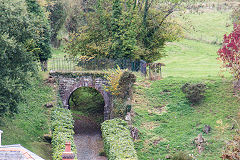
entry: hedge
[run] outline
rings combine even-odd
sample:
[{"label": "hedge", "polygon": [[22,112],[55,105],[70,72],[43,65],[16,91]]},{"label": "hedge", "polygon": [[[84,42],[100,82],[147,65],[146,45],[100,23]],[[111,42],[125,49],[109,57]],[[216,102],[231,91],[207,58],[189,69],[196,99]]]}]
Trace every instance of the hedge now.
[{"label": "hedge", "polygon": [[108,159],[109,160],[135,160],[139,159],[137,157],[136,150],[135,152],[133,141],[130,135],[130,133],[127,122],[123,120],[116,118],[117,119],[108,120],[102,123],[101,127],[103,140],[104,142],[104,149],[107,155]]},{"label": "hedge", "polygon": [[65,151],[65,145],[66,141],[70,141],[72,150],[75,154],[75,156],[76,160],[77,152],[76,147],[74,143],[73,134],[74,134],[73,127],[74,123],[73,118],[71,114],[70,110],[63,108],[61,103],[59,103],[57,107],[56,105],[53,109],[51,113],[51,122],[52,138],[53,158],[53,160],[62,160],[61,154]]}]

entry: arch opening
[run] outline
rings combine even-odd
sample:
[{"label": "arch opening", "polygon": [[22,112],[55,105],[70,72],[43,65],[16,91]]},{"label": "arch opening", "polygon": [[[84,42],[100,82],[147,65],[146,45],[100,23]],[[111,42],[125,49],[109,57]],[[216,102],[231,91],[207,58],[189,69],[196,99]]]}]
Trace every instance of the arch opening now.
[{"label": "arch opening", "polygon": [[74,118],[75,123],[74,126],[74,130],[76,134],[84,132],[90,132],[88,133],[95,132],[99,132],[100,128],[100,124],[104,121],[104,109],[105,103],[103,95],[97,90],[95,88],[89,87],[80,87],[73,91],[69,97],[68,102],[69,109],[70,109]]},{"label": "arch opening", "polygon": [[100,125],[104,120],[104,109],[105,103],[103,95],[99,91],[94,88],[90,87],[79,87],[71,93],[68,100],[69,108],[72,113],[74,121],[74,130],[75,134],[74,136],[74,140],[77,147],[77,153],[78,159],[84,159],[86,160],[102,158],[107,159],[101,156],[101,153],[103,149],[103,143],[101,135]]}]

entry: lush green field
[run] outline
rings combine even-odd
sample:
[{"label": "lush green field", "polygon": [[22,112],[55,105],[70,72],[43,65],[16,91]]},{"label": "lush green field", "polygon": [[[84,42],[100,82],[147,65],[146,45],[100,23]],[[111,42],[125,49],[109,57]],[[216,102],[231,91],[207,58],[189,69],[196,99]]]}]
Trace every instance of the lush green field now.
[{"label": "lush green field", "polygon": [[[207,77],[226,76],[230,76],[230,74],[224,71],[226,70],[221,68],[221,62],[217,60],[217,52],[220,47],[221,46],[214,43],[215,42],[222,43],[223,35],[232,31],[232,26],[229,12],[225,13],[217,12],[208,12],[210,13],[196,14],[187,14],[179,18],[182,22],[185,29],[185,36],[191,39],[183,39],[179,41],[169,43],[165,46],[165,50],[167,55],[168,56],[158,61],[167,65],[163,69],[163,76],[165,77],[169,76],[178,77]],[[226,24],[230,24],[227,28]]]},{"label": "lush green field", "polygon": [[54,94],[51,88],[41,83],[44,83],[36,79],[35,82],[33,81],[30,88],[27,89],[22,93],[26,100],[19,104],[19,113],[14,115],[14,117],[6,117],[1,120],[0,129],[3,130],[2,141],[3,145],[20,144],[43,158],[47,160],[51,160],[51,147],[48,143],[43,141],[43,135],[49,133],[49,114],[47,109],[42,106],[52,100]]},{"label": "lush green field", "polygon": [[[140,139],[135,142],[135,146],[140,160],[147,160],[151,159],[155,160],[164,159],[168,155],[172,155],[177,152],[180,151],[190,154],[198,160],[215,160],[220,159],[221,153],[226,141],[231,139],[235,131],[231,129],[238,112],[239,112],[239,100],[233,94],[231,74],[225,71],[225,69],[221,69],[221,63],[217,59],[217,50],[221,47],[213,43],[214,40],[222,38],[223,34],[231,32],[231,26],[226,28],[226,23],[229,23],[229,13],[224,14],[216,12],[212,12],[199,15],[191,14],[186,16],[192,21],[186,24],[192,24],[199,32],[188,31],[185,36],[196,40],[185,39],[167,44],[165,49],[168,56],[158,61],[167,65],[163,69],[163,80],[151,82],[140,77],[139,76],[136,85],[133,102],[135,115],[134,120],[134,125],[140,130]],[[193,83],[201,82],[206,84],[207,88],[203,102],[193,107],[187,100],[181,90],[181,88],[186,82]],[[193,141],[201,132],[207,142],[205,145],[205,151],[201,154],[198,153],[196,146],[194,146]],[[212,131],[208,134],[204,134],[202,130],[205,125],[211,125]]]},{"label": "lush green field", "polygon": [[168,56],[158,61],[164,63],[166,66],[163,67],[163,76],[165,77],[169,76],[180,77],[213,77],[225,75],[225,76],[229,76],[228,72],[223,73],[224,69],[221,68],[221,62],[217,60],[217,51],[220,47],[221,46],[201,42],[193,40],[188,40],[184,39],[178,42],[173,42],[168,44],[165,49],[167,53]]},{"label": "lush green field", "polygon": [[186,37],[192,39],[194,39],[210,43],[221,43],[223,38],[223,35],[231,32],[233,28],[232,21],[230,17],[231,16],[231,12],[224,12],[210,11],[212,12],[208,12],[200,14],[186,14],[180,18],[183,23],[186,33]]}]

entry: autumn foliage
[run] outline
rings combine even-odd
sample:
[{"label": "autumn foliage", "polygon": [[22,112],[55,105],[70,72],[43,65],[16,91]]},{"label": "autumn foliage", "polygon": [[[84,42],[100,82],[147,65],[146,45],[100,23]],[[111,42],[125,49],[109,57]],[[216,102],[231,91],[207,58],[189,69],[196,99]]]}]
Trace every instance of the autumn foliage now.
[{"label": "autumn foliage", "polygon": [[219,58],[223,63],[224,67],[229,68],[230,68],[231,71],[234,77],[238,80],[240,80],[240,25],[234,25],[234,29],[233,32],[228,35],[224,35],[224,38],[222,46],[218,51]]}]

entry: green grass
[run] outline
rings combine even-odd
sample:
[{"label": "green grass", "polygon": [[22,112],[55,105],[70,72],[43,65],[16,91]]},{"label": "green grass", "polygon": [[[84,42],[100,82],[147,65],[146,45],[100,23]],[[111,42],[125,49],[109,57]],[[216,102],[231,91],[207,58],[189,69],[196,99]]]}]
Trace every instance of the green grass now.
[{"label": "green grass", "polygon": [[221,62],[217,60],[217,50],[221,47],[219,46],[192,40],[188,40],[184,39],[182,41],[169,43],[165,48],[166,51],[168,56],[158,61],[164,63],[166,66],[163,67],[163,76],[165,77],[169,76],[180,77],[214,77],[222,75],[229,76],[227,72],[223,73],[223,69],[221,69]]},{"label": "green grass", "polygon": [[56,48],[52,48],[52,58],[65,58],[63,57],[67,54],[64,52],[64,48],[62,47],[61,47],[57,49]]},{"label": "green grass", "polygon": [[52,100],[54,94],[51,88],[45,85],[40,80],[36,80],[32,82],[31,87],[27,89],[22,93],[26,100],[20,103],[18,107],[19,107],[19,113],[14,115],[14,117],[4,117],[1,122],[2,122],[0,126],[1,130],[3,130],[2,141],[3,145],[20,144],[31,151],[48,160],[51,159],[51,148],[49,144],[43,141],[43,135],[49,132],[49,121],[48,110],[42,106]]},{"label": "green grass", "polygon": [[184,27],[186,30],[186,37],[190,38],[191,39],[195,39],[206,42],[213,43],[218,42],[216,43],[221,43],[223,39],[223,35],[231,32],[233,28],[232,21],[230,17],[231,13],[232,12],[225,12],[221,13],[221,12],[214,11],[212,12],[208,12],[200,14],[186,14],[182,17],[180,18],[183,22]]},{"label": "green grass", "polygon": [[[232,31],[232,26],[226,28],[226,23],[230,23],[229,17],[229,13],[210,12],[199,15],[195,14],[186,15],[187,21],[182,22],[187,24],[191,23],[196,28],[197,32],[190,31],[186,33],[186,37],[190,38],[167,44],[165,50],[168,56],[158,61],[167,65],[163,67],[163,80],[152,82],[139,77],[136,83],[133,101],[133,109],[135,113],[135,117],[133,118],[134,124],[140,131],[140,139],[135,142],[135,146],[140,160],[159,159],[164,159],[168,155],[173,155],[175,152],[182,151],[188,154],[192,154],[198,160],[219,160],[226,141],[231,140],[236,131],[230,130],[239,111],[239,99],[233,96],[232,75],[221,68],[222,63],[217,60],[217,51],[221,46],[213,44],[214,41],[222,39],[223,35]],[[204,100],[200,104],[193,106],[188,102],[181,90],[182,85],[187,82],[194,83],[201,82],[205,83],[207,87]],[[205,151],[200,155],[193,143],[194,138],[202,133],[207,142],[205,146]],[[212,131],[208,134],[204,134],[202,130],[205,125],[211,125]],[[197,40],[190,40],[191,38]]]},{"label": "green grass", "polygon": [[[183,24],[184,28],[186,28],[185,35],[191,39],[195,39],[193,40],[183,39],[177,42],[168,43],[165,47],[165,51],[168,56],[158,61],[167,65],[163,69],[163,76],[165,77],[169,76],[180,77],[207,77],[226,76],[230,76],[230,74],[224,71],[221,67],[222,63],[217,60],[217,52],[220,46],[213,43],[217,40],[218,44],[222,42],[223,36],[224,34],[229,33],[233,30],[233,26],[232,26],[229,12],[224,13],[213,11],[215,12],[211,12],[199,14],[187,14],[180,18]],[[226,28],[226,24],[230,24],[230,26]]]},{"label": "green grass", "polygon": [[[230,80],[212,79],[207,80],[205,79],[194,78],[190,79],[186,78],[170,78],[172,77],[159,81],[153,82],[149,88],[143,86],[147,83],[150,83],[145,81],[138,81],[136,88],[134,99],[135,100],[134,109],[136,115],[134,118],[134,124],[140,131],[140,139],[134,143],[138,153],[139,159],[143,160],[154,159],[165,159],[165,155],[171,155],[178,151],[183,151],[188,154],[192,154],[199,160],[205,160],[207,156],[209,160],[215,160],[220,159],[222,149],[225,140],[230,140],[235,132],[231,129],[233,122],[233,118],[236,117],[239,109],[239,103],[237,98],[233,97],[232,84]],[[208,88],[205,95],[206,97],[201,104],[194,106],[190,105],[181,90],[181,86],[187,82],[202,82],[206,83]],[[192,143],[194,139],[199,133],[203,133],[203,137],[207,140],[207,145],[205,146],[205,150],[202,154],[198,154],[196,147]],[[205,125],[210,125],[212,129],[211,134],[204,134],[202,130]],[[223,120],[223,126],[226,126],[223,133],[216,127],[221,125],[216,123],[219,120]]]}]

